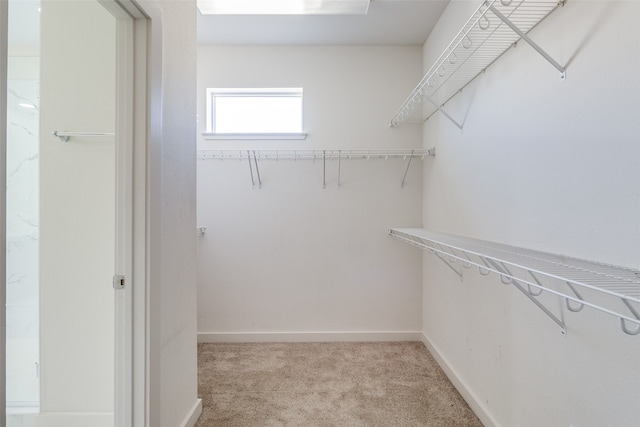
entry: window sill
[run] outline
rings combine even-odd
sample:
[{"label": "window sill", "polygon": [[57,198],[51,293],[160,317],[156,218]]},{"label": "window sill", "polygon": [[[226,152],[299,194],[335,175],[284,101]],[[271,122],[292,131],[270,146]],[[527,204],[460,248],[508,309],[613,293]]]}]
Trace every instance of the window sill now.
[{"label": "window sill", "polygon": [[203,137],[208,140],[303,140],[307,138],[307,133],[202,133]]}]

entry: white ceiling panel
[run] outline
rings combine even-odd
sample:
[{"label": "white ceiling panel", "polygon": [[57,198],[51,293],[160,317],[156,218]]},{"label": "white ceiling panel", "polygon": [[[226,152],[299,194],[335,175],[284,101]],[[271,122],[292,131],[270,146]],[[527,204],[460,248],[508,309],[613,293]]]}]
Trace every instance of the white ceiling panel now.
[{"label": "white ceiling panel", "polygon": [[367,15],[267,15],[263,16],[213,15],[203,16],[198,11],[198,43],[218,45],[422,45],[450,0],[372,0]]}]

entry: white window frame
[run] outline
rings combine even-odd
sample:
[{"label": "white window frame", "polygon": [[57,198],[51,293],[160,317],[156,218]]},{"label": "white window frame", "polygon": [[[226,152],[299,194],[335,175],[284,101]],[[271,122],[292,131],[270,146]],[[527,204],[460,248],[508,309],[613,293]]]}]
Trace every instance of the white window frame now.
[{"label": "white window frame", "polygon": [[302,130],[304,125],[303,92],[303,88],[206,88],[206,132],[202,134],[207,139],[229,140],[256,139],[306,139],[307,133],[301,132],[273,133],[275,132],[259,133],[220,133],[215,131],[215,99],[217,96],[256,97],[299,97],[301,101],[300,122]]}]

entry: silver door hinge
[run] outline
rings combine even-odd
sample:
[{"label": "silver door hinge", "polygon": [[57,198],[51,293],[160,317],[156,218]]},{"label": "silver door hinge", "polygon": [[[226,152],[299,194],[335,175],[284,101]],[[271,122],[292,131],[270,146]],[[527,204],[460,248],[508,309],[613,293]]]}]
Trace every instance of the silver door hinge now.
[{"label": "silver door hinge", "polygon": [[113,285],[114,289],[124,289],[125,285],[125,276],[123,275],[115,275],[113,278]]}]

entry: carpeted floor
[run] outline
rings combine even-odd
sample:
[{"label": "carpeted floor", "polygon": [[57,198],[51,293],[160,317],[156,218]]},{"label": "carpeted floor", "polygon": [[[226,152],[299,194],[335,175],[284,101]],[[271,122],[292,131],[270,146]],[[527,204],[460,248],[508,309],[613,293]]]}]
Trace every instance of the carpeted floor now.
[{"label": "carpeted floor", "polygon": [[389,343],[267,343],[245,344],[198,344],[199,394],[203,401],[203,413],[195,427],[239,426],[260,427],[266,426],[338,427],[447,426],[483,426],[451,384],[421,342],[393,342]]}]

